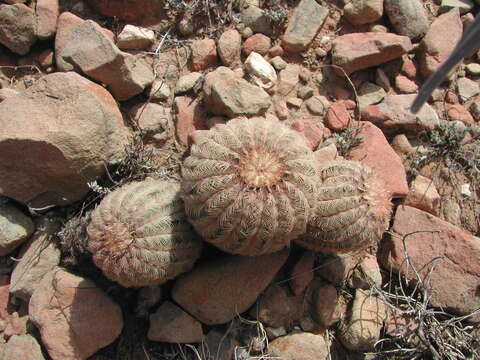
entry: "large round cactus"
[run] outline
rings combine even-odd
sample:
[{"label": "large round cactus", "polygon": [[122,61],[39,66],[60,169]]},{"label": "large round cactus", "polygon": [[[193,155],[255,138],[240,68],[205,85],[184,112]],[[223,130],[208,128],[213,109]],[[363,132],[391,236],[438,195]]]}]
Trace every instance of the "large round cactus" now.
[{"label": "large round cactus", "polygon": [[107,195],[96,209],[92,212],[91,221],[87,228],[89,239],[88,248],[92,253],[94,262],[103,272],[107,277],[126,287],[133,286],[145,286],[163,283],[190,269],[200,254],[202,245],[201,241],[195,234],[185,216],[183,202],[180,197],[180,182],[172,180],[147,180],[127,184]]},{"label": "large round cactus", "polygon": [[369,168],[356,161],[332,161],[323,166],[320,172],[321,181],[319,185],[316,209],[308,225],[306,234],[296,240],[300,245],[315,251],[335,253],[341,253],[359,250],[379,240],[388,226],[391,209],[390,194],[386,191],[383,183],[379,177]]},{"label": "large round cactus", "polygon": [[183,182],[183,196],[186,212],[196,231],[207,241],[224,251],[236,254],[252,256],[274,252],[289,245],[290,241],[305,232],[315,202],[318,173],[313,153],[307,146],[299,134],[277,121],[257,117],[249,119],[243,118],[232,119],[226,124],[217,125],[198,139],[191,149],[191,154],[184,162],[182,170]]}]

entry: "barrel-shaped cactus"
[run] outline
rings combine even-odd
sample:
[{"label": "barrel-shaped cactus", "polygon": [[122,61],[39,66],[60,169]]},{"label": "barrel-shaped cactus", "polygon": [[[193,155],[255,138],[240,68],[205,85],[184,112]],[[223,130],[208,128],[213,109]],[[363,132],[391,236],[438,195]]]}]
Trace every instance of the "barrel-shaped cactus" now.
[{"label": "barrel-shaped cactus", "polygon": [[333,161],[328,163],[320,169],[320,182],[318,190],[317,204],[314,214],[309,222],[306,234],[295,240],[298,244],[315,251],[331,253],[342,253],[356,251],[365,248],[379,240],[388,226],[391,210],[390,194],[386,191],[382,180],[369,168],[356,161]]},{"label": "barrel-shaped cactus", "polygon": [[88,249],[92,254],[94,263],[102,270],[106,277],[126,287],[133,286],[145,286],[163,283],[190,269],[200,254],[202,246],[202,242],[196,235],[187,220],[185,215],[183,202],[180,197],[180,182],[172,180],[147,180],[124,185],[106,196],[92,213],[90,223],[86,229],[89,236]]},{"label": "barrel-shaped cactus", "polygon": [[315,203],[318,174],[313,153],[299,134],[278,121],[258,117],[249,119],[243,118],[232,119],[226,124],[217,125],[198,139],[191,149],[191,155],[185,159],[182,170],[183,183],[182,188],[186,212],[196,231],[208,242],[226,252],[243,255],[254,256],[274,252],[288,246],[291,240],[304,233]]}]

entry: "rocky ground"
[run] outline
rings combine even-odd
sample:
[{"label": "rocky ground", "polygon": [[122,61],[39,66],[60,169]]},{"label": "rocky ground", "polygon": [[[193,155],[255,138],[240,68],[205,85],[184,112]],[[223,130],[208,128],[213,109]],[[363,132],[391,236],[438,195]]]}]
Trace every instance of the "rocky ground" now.
[{"label": "rocky ground", "polygon": [[[408,109],[423,82],[451,53],[480,6],[474,0],[354,0],[350,1],[210,0],[5,0],[0,2],[0,360],[46,359],[63,360],[197,359],[210,360],[279,358],[289,360],[356,359],[479,359],[480,260],[480,52],[464,59],[416,116]],[[328,255],[305,250],[295,245],[276,253],[252,257],[228,255],[207,244],[192,270],[162,286],[124,287],[106,278],[92,262],[86,230],[92,210],[106,194],[127,183],[149,177],[179,179],[182,161],[208,129],[240,116],[259,116],[281,122],[299,133],[314,152],[319,167],[333,159],[354,159],[372,168],[383,181],[394,205],[389,228],[381,241],[360,252]]]}]

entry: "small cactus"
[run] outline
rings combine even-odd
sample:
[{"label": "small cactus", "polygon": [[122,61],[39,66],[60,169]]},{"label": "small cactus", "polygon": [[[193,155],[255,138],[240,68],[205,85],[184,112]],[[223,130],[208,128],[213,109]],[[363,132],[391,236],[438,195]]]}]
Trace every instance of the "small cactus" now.
[{"label": "small cactus", "polygon": [[257,117],[249,119],[243,118],[232,119],[226,124],[217,125],[199,139],[191,148],[191,154],[184,162],[182,170],[183,182],[182,189],[186,212],[196,231],[208,242],[229,253],[252,256],[275,252],[289,245],[290,241],[305,232],[315,201],[318,176],[314,155],[299,134],[277,121]]},{"label": "small cactus", "polygon": [[383,233],[387,229],[391,210],[390,194],[386,191],[383,183],[379,177],[369,168],[356,161],[331,161],[320,170],[320,180],[316,209],[308,225],[306,234],[295,241],[299,244],[314,251],[333,253],[344,253],[359,250],[367,247],[380,239]]},{"label": "small cactus", "polygon": [[108,278],[126,287],[135,286],[147,286],[163,283],[190,269],[200,254],[202,243],[196,236],[185,216],[183,203],[180,197],[180,183],[173,180],[146,180],[127,184],[107,195],[96,209],[92,212],[91,221],[87,228],[87,232],[89,236],[88,248],[92,254],[94,263],[99,267]]}]

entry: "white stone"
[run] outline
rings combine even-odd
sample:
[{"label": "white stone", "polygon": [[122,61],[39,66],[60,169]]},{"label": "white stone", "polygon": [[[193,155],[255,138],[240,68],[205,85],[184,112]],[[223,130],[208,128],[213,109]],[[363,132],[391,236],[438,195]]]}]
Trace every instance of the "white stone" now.
[{"label": "white stone", "polygon": [[271,88],[277,81],[277,75],[275,70],[272,65],[263,58],[263,56],[255,52],[251,52],[245,62],[245,67],[247,71],[251,78],[252,82],[256,85],[265,89]]},{"label": "white stone", "polygon": [[131,25],[126,25],[118,36],[117,41],[117,46],[121,49],[145,49],[152,45],[155,40],[155,34],[152,30]]},{"label": "white stone", "polygon": [[472,195],[472,193],[470,189],[470,184],[468,183],[461,185],[461,194],[467,197],[471,197]]}]

